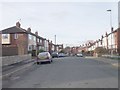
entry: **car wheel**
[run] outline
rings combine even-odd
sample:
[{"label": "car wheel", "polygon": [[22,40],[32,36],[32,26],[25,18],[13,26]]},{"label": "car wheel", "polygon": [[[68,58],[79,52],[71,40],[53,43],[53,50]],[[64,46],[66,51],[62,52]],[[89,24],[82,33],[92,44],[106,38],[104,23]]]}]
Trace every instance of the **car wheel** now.
[{"label": "car wheel", "polygon": [[40,62],[37,62],[37,66],[39,63]]},{"label": "car wheel", "polygon": [[51,62],[52,61],[48,61],[49,65]]}]

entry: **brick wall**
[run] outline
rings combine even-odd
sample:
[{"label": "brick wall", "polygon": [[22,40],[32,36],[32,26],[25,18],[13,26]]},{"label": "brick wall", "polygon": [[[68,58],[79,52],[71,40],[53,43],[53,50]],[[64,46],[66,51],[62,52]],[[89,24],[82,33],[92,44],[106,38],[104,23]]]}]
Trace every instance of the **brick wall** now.
[{"label": "brick wall", "polygon": [[118,28],[117,33],[117,45],[118,53],[120,56],[120,28]]},{"label": "brick wall", "polygon": [[3,46],[2,49],[2,56],[7,56],[18,55],[18,47],[14,46],[9,46],[11,45],[7,46]]},{"label": "brick wall", "polygon": [[[18,38],[17,39],[15,39],[15,36],[14,36],[15,34],[12,34],[10,35],[10,45],[5,45],[9,47],[9,49],[12,51],[14,50],[14,53],[12,53],[11,55],[24,55],[24,54],[27,54],[28,51],[27,50],[28,50],[28,35],[24,33],[21,33],[21,34],[19,33],[19,34],[17,34],[18,35]],[[6,55],[5,56],[7,55],[7,52],[9,56],[9,53],[6,51],[7,49],[4,50],[3,54],[5,54],[4,52],[6,52]],[[9,47],[9,46],[16,46],[16,50],[15,47]],[[4,49],[4,48],[3,48]],[[11,49],[10,49],[11,48]],[[13,49],[13,50],[12,50]]]},{"label": "brick wall", "polygon": [[18,39],[16,39],[16,43],[18,47],[18,54],[21,55],[27,54],[28,50],[28,38],[27,34],[18,34]]},{"label": "brick wall", "polygon": [[20,55],[10,56],[0,57],[0,61],[2,58],[2,66],[8,65],[20,62],[24,60],[31,60],[31,54],[28,54],[24,55]]}]

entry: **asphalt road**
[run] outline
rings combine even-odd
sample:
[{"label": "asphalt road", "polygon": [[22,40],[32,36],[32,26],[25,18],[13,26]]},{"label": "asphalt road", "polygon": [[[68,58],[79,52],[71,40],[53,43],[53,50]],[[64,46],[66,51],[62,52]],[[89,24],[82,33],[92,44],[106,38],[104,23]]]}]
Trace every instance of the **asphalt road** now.
[{"label": "asphalt road", "polygon": [[3,83],[4,88],[118,88],[118,69],[110,64],[99,60],[94,60],[82,57],[66,57],[62,58],[59,58],[53,59],[53,63],[49,64],[44,64],[40,65],[34,64],[27,70],[22,73],[17,73],[17,74],[12,76],[8,81],[9,83],[7,84]]}]

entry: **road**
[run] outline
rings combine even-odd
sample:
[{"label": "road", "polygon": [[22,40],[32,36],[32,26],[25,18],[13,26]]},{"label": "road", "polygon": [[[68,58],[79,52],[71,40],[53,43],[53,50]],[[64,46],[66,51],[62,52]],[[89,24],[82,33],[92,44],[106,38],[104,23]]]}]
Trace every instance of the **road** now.
[{"label": "road", "polygon": [[57,58],[53,59],[53,63],[49,64],[42,64],[40,65],[34,64],[27,69],[27,70],[22,73],[18,73],[15,75],[11,76],[8,80],[9,83],[5,84],[4,82],[3,88],[118,88],[118,69],[110,64],[105,62],[91,59],[82,57],[65,57],[63,58]]}]

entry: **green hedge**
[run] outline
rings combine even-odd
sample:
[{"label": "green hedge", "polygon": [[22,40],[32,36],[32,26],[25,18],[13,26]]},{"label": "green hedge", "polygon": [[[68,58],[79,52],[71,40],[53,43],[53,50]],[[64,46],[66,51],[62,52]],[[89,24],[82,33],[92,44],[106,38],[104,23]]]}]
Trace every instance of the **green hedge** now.
[{"label": "green hedge", "polygon": [[[28,54],[31,54],[32,56],[36,56],[36,50],[31,50],[33,51],[28,51]],[[37,55],[41,52],[46,52],[42,49],[41,49],[37,51]]]}]

